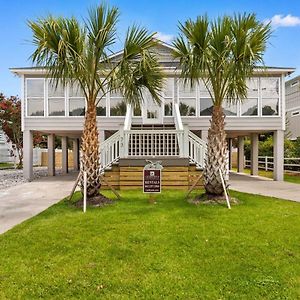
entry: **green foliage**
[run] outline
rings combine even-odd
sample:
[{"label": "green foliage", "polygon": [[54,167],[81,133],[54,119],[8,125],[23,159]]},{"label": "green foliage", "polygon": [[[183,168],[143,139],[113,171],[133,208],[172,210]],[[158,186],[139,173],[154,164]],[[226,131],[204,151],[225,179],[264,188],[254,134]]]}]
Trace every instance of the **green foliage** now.
[{"label": "green foliage", "polygon": [[[300,144],[300,140],[298,141],[299,145],[298,143],[285,138],[284,143],[284,157],[290,158],[293,157],[300,157],[300,149],[299,151]],[[259,141],[259,156],[273,156],[273,137],[272,135],[268,135],[265,139]],[[251,140],[247,137],[245,140],[245,155],[247,159],[250,159],[251,153]]]},{"label": "green foliage", "polygon": [[[137,104],[142,101],[142,90],[146,88],[158,103],[160,99],[160,92],[163,84],[162,75],[158,61],[151,49],[158,44],[153,38],[155,33],[149,33],[146,29],[135,26],[128,29],[125,40],[123,53],[116,58],[111,59],[112,48],[117,40],[116,27],[119,17],[119,10],[115,7],[101,4],[89,10],[88,18],[83,23],[74,18],[58,17],[50,16],[27,22],[33,33],[33,43],[35,50],[30,58],[36,66],[47,68],[48,76],[54,80],[54,85],[57,86],[60,82],[64,85],[68,83],[79,83],[89,105],[94,105],[104,97],[108,91],[120,91],[124,96],[127,103]],[[102,96],[96,100],[100,93]]]},{"label": "green foliage", "polygon": [[0,299],[213,299],[299,299],[299,285],[300,205],[296,203],[261,196],[232,192],[230,193],[240,201],[240,205],[234,205],[231,211],[221,205],[194,205],[187,203],[184,199],[185,192],[166,191],[156,196],[157,204],[153,205],[148,203],[148,196],[136,191],[122,192],[123,199],[111,206],[100,208],[88,208],[86,213],[69,205],[67,201],[61,202],[35,217],[17,226],[8,232],[0,236]]},{"label": "green foliage", "polygon": [[252,76],[254,68],[259,64],[263,65],[263,57],[266,47],[266,45],[271,33],[270,24],[265,24],[259,21],[254,14],[237,14],[232,17],[226,16],[213,20],[209,20],[207,16],[200,16],[194,21],[189,19],[183,24],[179,23],[180,35],[174,42],[174,57],[180,59],[181,71],[181,75],[184,80],[192,85],[200,79],[202,79],[207,87],[216,106],[221,106],[225,98],[230,102],[234,102],[247,97],[247,88],[246,79]]},{"label": "green foliage", "polygon": [[[13,151],[11,152],[11,156],[15,155],[14,151],[16,151],[19,161],[18,168],[22,168],[23,158],[23,135],[21,125],[21,100],[16,96],[6,97],[4,94],[0,93],[0,128],[5,134],[8,142],[11,142]],[[38,133],[34,133],[33,137],[33,141],[34,145],[40,145],[45,141],[45,137]]]}]

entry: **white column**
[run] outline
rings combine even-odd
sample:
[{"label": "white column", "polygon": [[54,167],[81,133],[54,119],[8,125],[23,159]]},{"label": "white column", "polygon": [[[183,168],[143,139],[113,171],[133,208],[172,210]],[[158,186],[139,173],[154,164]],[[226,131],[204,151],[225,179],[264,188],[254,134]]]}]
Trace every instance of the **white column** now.
[{"label": "white column", "polygon": [[74,170],[79,170],[79,141],[77,138],[73,140],[73,166]]},{"label": "white column", "polygon": [[55,136],[54,134],[50,134],[49,133],[47,142],[48,146],[48,175],[51,176],[55,176]]},{"label": "white column", "polygon": [[252,133],[251,136],[251,175],[257,176],[258,174],[258,145],[259,141],[258,138],[258,134],[256,133]]},{"label": "white column", "polygon": [[228,161],[229,165],[229,170],[233,169],[232,168],[232,138],[228,138],[227,142],[228,140],[228,142],[229,162]]},{"label": "white column", "polygon": [[238,164],[237,171],[242,173],[244,170],[244,137],[240,136],[238,138]]},{"label": "white column", "polygon": [[61,137],[61,141],[62,155],[62,172],[63,174],[67,174],[68,172],[68,138],[66,137]]},{"label": "white column", "polygon": [[274,157],[274,162],[273,179],[277,181],[283,181],[284,179],[284,131],[282,130],[278,130],[274,132],[273,139],[273,145],[274,151],[273,155]]},{"label": "white column", "polygon": [[23,175],[26,180],[31,181],[33,178],[33,132],[29,130],[25,130],[23,133]]}]

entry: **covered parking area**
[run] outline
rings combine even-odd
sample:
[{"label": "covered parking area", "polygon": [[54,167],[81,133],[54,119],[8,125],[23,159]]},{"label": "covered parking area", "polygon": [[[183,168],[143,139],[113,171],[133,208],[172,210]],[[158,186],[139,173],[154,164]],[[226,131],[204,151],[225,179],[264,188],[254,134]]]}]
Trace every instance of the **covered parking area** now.
[{"label": "covered parking area", "polygon": [[[258,176],[259,166],[258,160],[259,156],[259,135],[262,134],[270,133],[270,131],[229,131],[227,132],[229,155],[229,169],[232,170],[232,160],[233,140],[237,148],[237,173],[244,173],[245,163],[245,138],[249,137],[251,146],[250,165],[251,170],[250,174],[253,176]],[[272,132],[273,136],[273,155],[274,159],[273,166],[273,179],[276,181],[284,181],[284,130],[277,130]]]},{"label": "covered parking area", "polygon": [[[53,132],[45,131],[42,132],[38,131],[44,135],[47,135],[47,156],[48,176],[56,176],[56,161],[55,150],[56,148],[55,143],[55,137],[58,136],[61,138],[61,155],[62,174],[67,175],[70,169],[68,163],[69,159],[68,158],[69,154],[68,147],[71,141],[72,146],[73,160],[73,170],[78,171],[80,167],[79,156],[81,131],[57,131]],[[29,181],[33,180],[33,137],[34,131],[30,130],[25,130],[23,133],[23,174],[25,179]]]}]

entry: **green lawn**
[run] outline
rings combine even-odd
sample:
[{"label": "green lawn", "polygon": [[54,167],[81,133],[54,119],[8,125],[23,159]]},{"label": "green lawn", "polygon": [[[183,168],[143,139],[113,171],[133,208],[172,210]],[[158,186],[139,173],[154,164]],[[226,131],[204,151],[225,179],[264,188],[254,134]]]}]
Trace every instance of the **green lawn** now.
[{"label": "green lawn", "polygon": [[4,162],[0,163],[0,169],[5,168],[11,168],[15,165],[14,164],[10,163],[2,163]]},{"label": "green lawn", "polygon": [[[296,183],[300,184],[300,174],[292,173],[285,173],[284,176],[284,180],[288,182],[295,183]],[[269,178],[273,178],[273,172],[271,171],[259,170],[259,176],[261,176]],[[250,174],[250,169],[246,169],[243,171],[247,174]],[[235,171],[237,171],[237,169],[235,168],[232,169]]]},{"label": "green lawn", "polygon": [[300,299],[300,204],[292,202],[234,192],[231,193],[241,202],[230,210],[220,205],[191,205],[183,199],[183,193],[175,192],[165,192],[157,197],[157,204],[149,204],[143,193],[130,191],[122,194],[123,200],[105,208],[89,208],[86,214],[62,201],[36,217],[29,220],[0,236],[0,299],[173,299]]}]

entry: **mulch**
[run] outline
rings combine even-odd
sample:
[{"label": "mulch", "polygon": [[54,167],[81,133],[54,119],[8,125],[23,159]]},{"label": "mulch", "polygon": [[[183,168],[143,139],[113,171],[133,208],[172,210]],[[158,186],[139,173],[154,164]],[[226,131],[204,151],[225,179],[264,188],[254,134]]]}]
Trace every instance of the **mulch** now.
[{"label": "mulch", "polygon": [[[102,194],[99,194],[99,195],[87,199],[87,206],[97,207],[101,207],[113,204],[114,202],[114,201],[108,198]],[[81,199],[75,203],[75,206],[79,208],[82,208],[83,206],[83,198]]]}]

